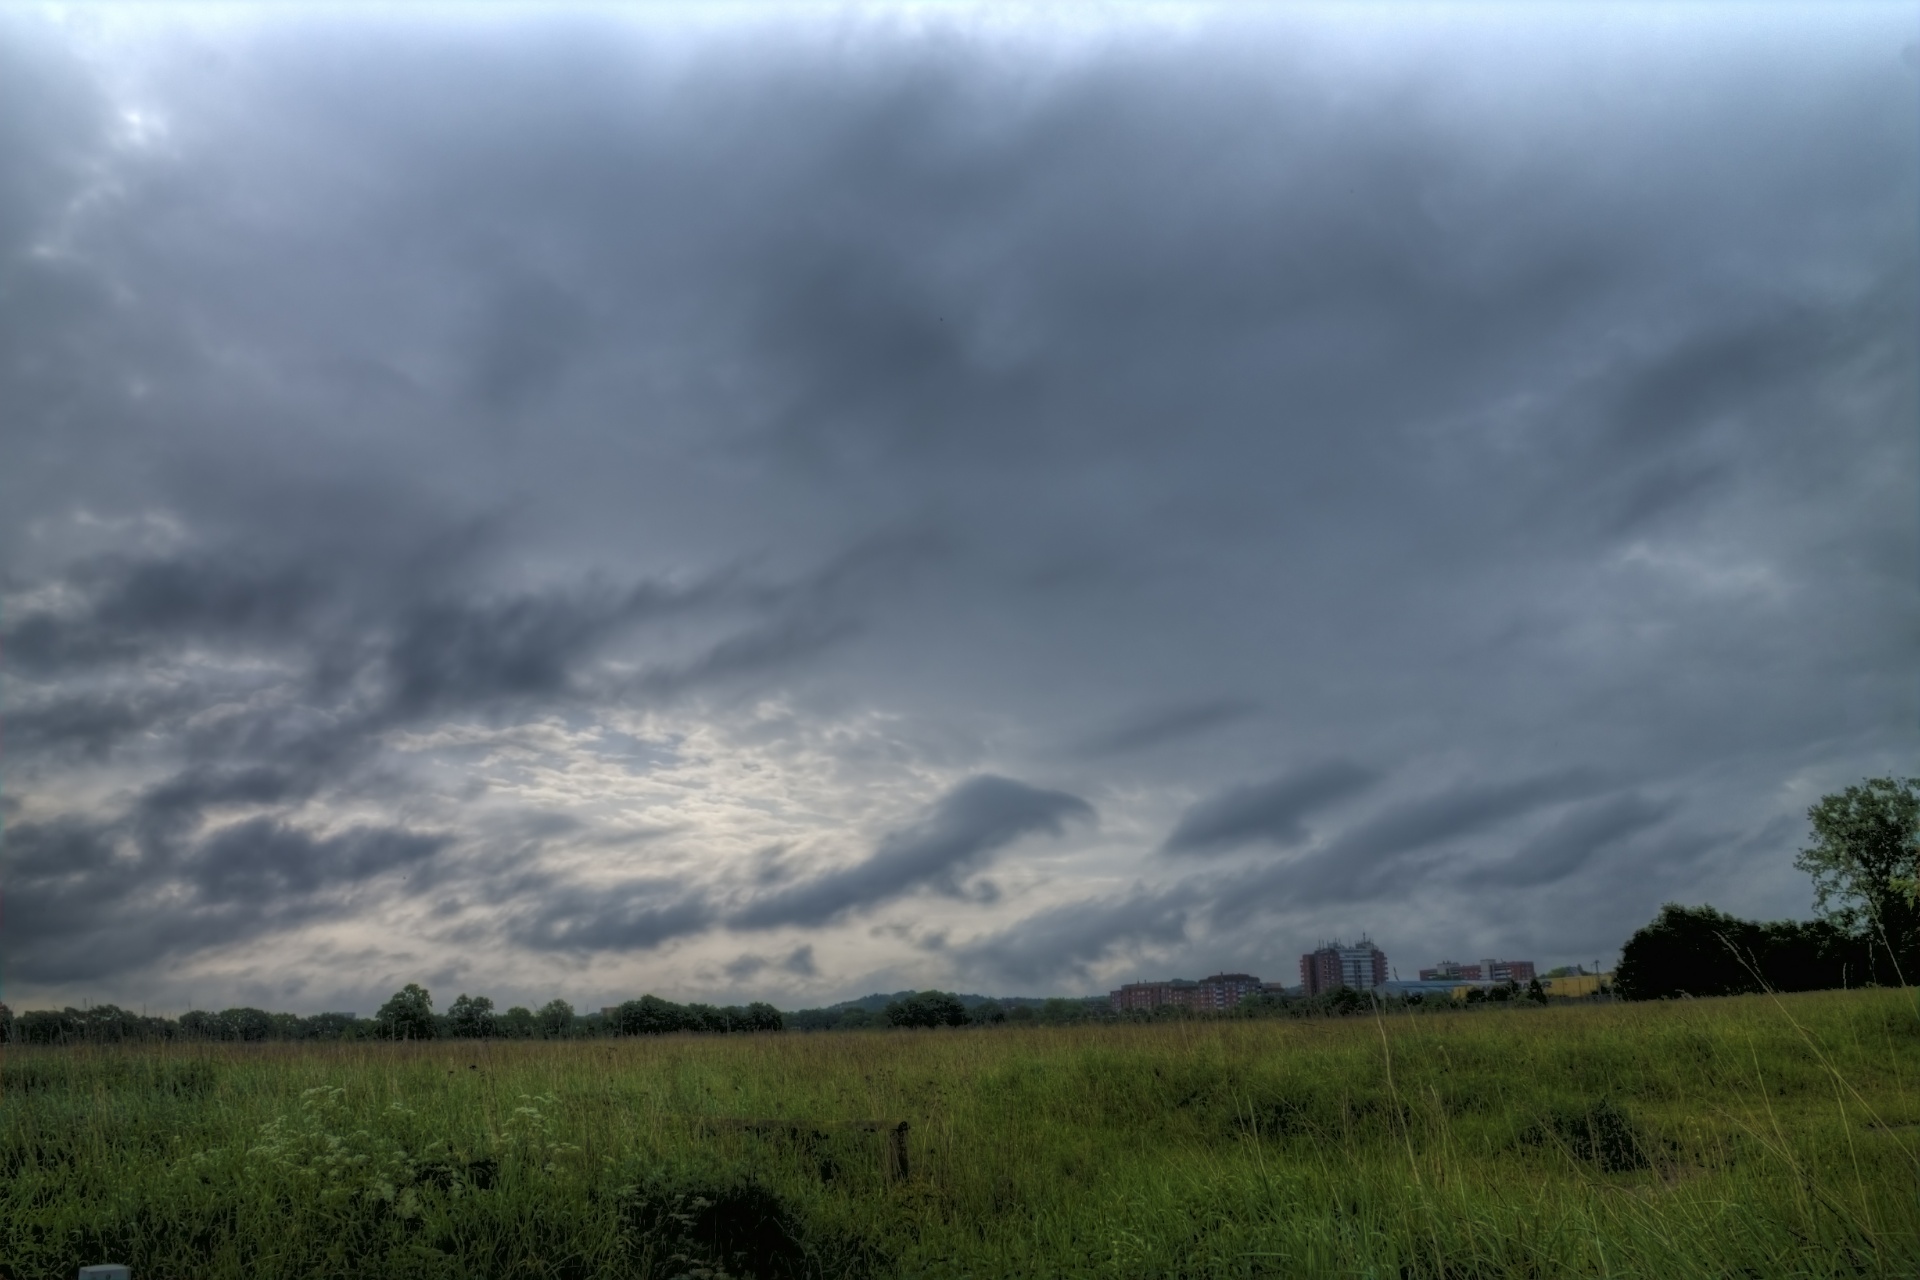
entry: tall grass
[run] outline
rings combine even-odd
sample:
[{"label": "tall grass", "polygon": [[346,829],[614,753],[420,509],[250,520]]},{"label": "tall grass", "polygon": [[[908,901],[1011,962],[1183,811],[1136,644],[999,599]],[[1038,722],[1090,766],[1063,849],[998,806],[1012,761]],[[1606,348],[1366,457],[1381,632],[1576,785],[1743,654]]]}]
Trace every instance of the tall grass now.
[{"label": "tall grass", "polygon": [[[1899,992],[1861,992],[1333,1020],[629,1040],[11,1050],[0,1073],[0,1269],[7,1277],[69,1276],[86,1261],[129,1261],[139,1276],[1449,1276],[1908,1276],[1920,1274],[1920,1019]],[[909,1176],[889,1178],[880,1134],[834,1127],[835,1121],[909,1120]],[[744,1118],[794,1122],[762,1131],[709,1122]]]}]

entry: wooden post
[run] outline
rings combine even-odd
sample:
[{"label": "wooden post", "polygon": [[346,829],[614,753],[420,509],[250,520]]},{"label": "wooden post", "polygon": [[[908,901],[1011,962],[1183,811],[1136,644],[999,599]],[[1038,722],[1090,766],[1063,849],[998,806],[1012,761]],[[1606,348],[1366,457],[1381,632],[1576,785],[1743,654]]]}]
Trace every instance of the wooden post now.
[{"label": "wooden post", "polygon": [[907,1141],[908,1121],[902,1120],[889,1131],[888,1138],[889,1167],[887,1171],[890,1180],[905,1181],[909,1175]]}]

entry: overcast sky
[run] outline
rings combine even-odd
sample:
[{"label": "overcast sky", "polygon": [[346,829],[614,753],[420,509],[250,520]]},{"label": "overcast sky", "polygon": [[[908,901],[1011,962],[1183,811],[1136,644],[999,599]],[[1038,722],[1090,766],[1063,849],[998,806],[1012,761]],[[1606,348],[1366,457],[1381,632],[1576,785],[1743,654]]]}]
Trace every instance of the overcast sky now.
[{"label": "overcast sky", "polygon": [[0,640],[5,696],[4,999],[369,1012],[400,984],[591,1007],[640,994],[800,1006],[913,985],[1003,994],[1098,993],[1123,980],[1241,970],[1288,982],[1318,939],[1369,932],[1402,977],[1444,958],[1604,962],[1668,899],[1770,917],[1809,914],[1809,886],[1791,866],[1815,798],[1866,775],[1913,771],[1920,611],[1917,30],[1912,7],[1690,8],[885,8],[521,11],[10,10],[0,22]]}]

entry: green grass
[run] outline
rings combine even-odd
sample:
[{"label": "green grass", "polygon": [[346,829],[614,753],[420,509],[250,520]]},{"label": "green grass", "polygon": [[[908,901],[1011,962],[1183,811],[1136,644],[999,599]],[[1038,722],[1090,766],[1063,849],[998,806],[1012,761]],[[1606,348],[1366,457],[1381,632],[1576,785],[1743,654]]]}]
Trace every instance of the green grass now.
[{"label": "green grass", "polygon": [[[1339,1020],[513,1043],[8,1050],[0,1085],[0,1274],[68,1277],[85,1262],[127,1261],[137,1277],[424,1276],[1624,1276],[1920,1276],[1920,1015],[1909,992],[1861,992]],[[879,1134],[831,1129],[831,1121],[908,1119],[910,1175],[888,1178]],[[707,1123],[716,1118],[792,1119],[795,1132],[761,1133]]]}]

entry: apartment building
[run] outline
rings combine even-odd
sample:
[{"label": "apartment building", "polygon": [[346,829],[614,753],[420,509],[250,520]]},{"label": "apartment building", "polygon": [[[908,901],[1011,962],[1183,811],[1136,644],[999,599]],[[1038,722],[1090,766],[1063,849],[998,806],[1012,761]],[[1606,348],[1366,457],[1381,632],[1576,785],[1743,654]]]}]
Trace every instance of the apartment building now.
[{"label": "apartment building", "polygon": [[1449,960],[1432,967],[1419,970],[1422,981],[1437,981],[1446,980],[1495,984],[1511,982],[1524,985],[1536,977],[1535,962],[1524,960],[1502,960],[1487,958],[1476,964],[1462,964]]},{"label": "apartment building", "polygon": [[1301,983],[1304,994],[1311,996],[1346,987],[1356,990],[1372,990],[1388,981],[1390,973],[1386,955],[1364,934],[1351,945],[1339,941],[1323,942],[1315,951],[1302,955],[1300,962]]}]

